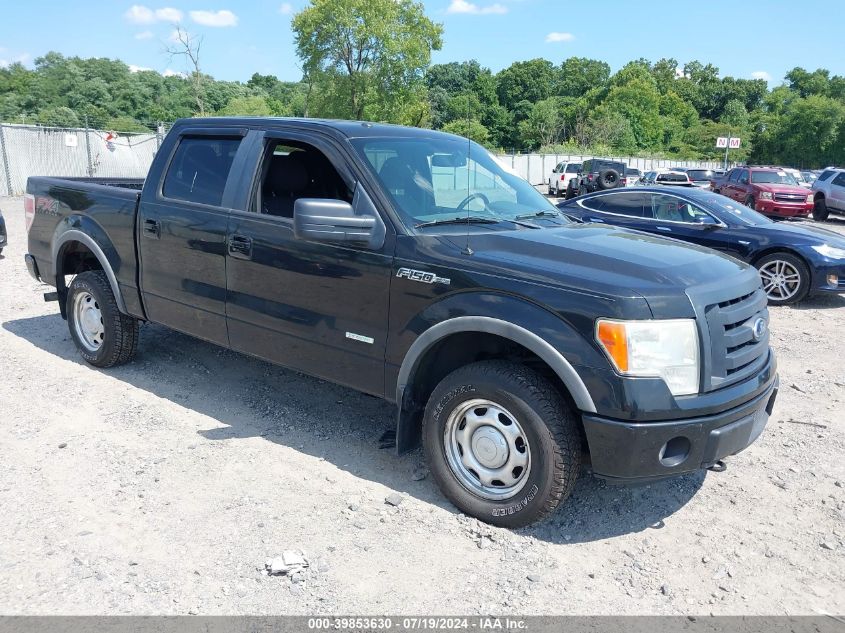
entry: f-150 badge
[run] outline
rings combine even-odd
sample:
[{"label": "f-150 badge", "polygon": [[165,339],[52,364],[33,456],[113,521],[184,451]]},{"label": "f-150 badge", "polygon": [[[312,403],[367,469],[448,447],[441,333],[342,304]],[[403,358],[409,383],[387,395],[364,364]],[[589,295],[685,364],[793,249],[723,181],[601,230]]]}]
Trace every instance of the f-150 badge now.
[{"label": "f-150 badge", "polygon": [[450,285],[451,279],[440,277],[433,273],[402,267],[397,272],[396,277],[409,279],[409,280],[423,283],[432,284],[438,283],[446,285]]}]

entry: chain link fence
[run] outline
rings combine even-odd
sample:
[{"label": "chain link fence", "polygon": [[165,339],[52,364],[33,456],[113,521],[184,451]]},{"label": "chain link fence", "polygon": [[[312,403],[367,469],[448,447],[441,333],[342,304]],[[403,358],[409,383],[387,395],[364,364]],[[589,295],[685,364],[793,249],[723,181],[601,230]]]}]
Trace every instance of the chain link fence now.
[{"label": "chain link fence", "polygon": [[[0,196],[12,196],[24,194],[28,176],[145,178],[152,162],[170,125],[162,123],[154,133],[117,133],[87,128],[67,128],[10,124],[0,124]],[[713,161],[680,161],[652,158],[555,154],[498,154],[500,161],[514,172],[535,185],[547,184],[552,171],[559,162],[580,162],[589,158],[603,158],[623,162],[629,166],[644,171],[665,167],[719,168],[720,163]]]},{"label": "chain link fence", "polygon": [[25,191],[27,177],[32,176],[144,178],[169,126],[161,125],[156,132],[148,133],[120,133],[84,128],[65,128],[8,124],[0,124],[0,196],[22,195]]}]

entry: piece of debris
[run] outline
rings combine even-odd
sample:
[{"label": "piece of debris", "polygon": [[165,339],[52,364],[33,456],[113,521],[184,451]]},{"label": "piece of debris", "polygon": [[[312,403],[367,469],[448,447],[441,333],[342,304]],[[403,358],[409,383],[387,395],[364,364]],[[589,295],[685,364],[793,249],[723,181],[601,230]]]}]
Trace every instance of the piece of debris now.
[{"label": "piece of debris", "polygon": [[668,584],[662,584],[660,588],[661,593],[665,596],[670,597],[671,597],[672,593],[670,588]]},{"label": "piece of debris", "polygon": [[300,572],[309,566],[309,562],[301,551],[285,550],[281,556],[269,559],[265,563],[265,570],[271,575],[287,575],[291,576]]},{"label": "piece of debris", "polygon": [[389,429],[382,434],[378,441],[379,449],[386,449],[395,448],[396,444],[396,434],[395,429]]},{"label": "piece of debris", "polygon": [[424,467],[420,466],[415,468],[412,472],[412,481],[420,481],[426,478],[428,474],[428,470]]},{"label": "piece of debris", "polygon": [[60,449],[63,449],[67,447],[67,443],[65,442],[63,442],[58,445],[59,450]]},{"label": "piece of debris", "polygon": [[834,548],[832,545],[825,541],[820,544],[820,547],[827,550],[833,550]]},{"label": "piece of debris", "polygon": [[790,419],[785,422],[789,423],[809,426],[826,429],[827,425],[822,424],[813,422]]},{"label": "piece of debris", "polygon": [[801,387],[794,383],[790,384],[791,388],[801,393],[806,393]]},{"label": "piece of debris", "polygon": [[392,506],[396,507],[400,505],[403,501],[403,497],[398,493],[392,493],[385,498],[385,503]]},{"label": "piece of debris", "polygon": [[528,573],[527,578],[529,582],[536,583],[541,582],[542,578],[540,575],[536,574],[529,574]]}]

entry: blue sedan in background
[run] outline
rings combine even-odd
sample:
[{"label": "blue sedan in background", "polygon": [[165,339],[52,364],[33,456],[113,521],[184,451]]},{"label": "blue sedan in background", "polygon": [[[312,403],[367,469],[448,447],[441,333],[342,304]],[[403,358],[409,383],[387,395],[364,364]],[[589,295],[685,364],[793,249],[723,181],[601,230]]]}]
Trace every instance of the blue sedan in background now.
[{"label": "blue sedan in background", "polygon": [[653,187],[623,188],[589,194],[562,202],[558,206],[563,213],[577,221],[606,223],[691,242],[717,250],[752,264],[759,269],[770,304],[780,305],[798,302],[811,293],[845,292],[845,237],[827,229],[807,223],[776,222],[722,195],[697,188]]}]

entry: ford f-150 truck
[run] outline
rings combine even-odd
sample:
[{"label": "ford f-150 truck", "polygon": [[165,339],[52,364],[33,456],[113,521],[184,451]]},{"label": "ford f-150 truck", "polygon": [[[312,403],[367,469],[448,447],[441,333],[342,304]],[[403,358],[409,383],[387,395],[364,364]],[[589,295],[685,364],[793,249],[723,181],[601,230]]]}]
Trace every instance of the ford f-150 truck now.
[{"label": "ford f-150 truck", "polygon": [[138,347],[140,322],[155,322],[223,346],[384,398],[397,404],[396,443],[399,453],[423,445],[432,474],[445,494],[461,511],[500,526],[524,526],[552,512],[571,492],[585,453],[596,476],[618,481],[644,481],[715,466],[755,441],[770,416],[778,388],[775,357],[769,347],[767,300],[755,268],[707,249],[619,228],[571,223],[528,183],[503,168],[484,148],[458,137],[434,131],[366,123],[311,120],[217,118],[181,120],[167,135],[144,182],[32,177],[27,184],[28,266],[31,275],[53,286],[81,357],[98,368],[129,362]]}]

